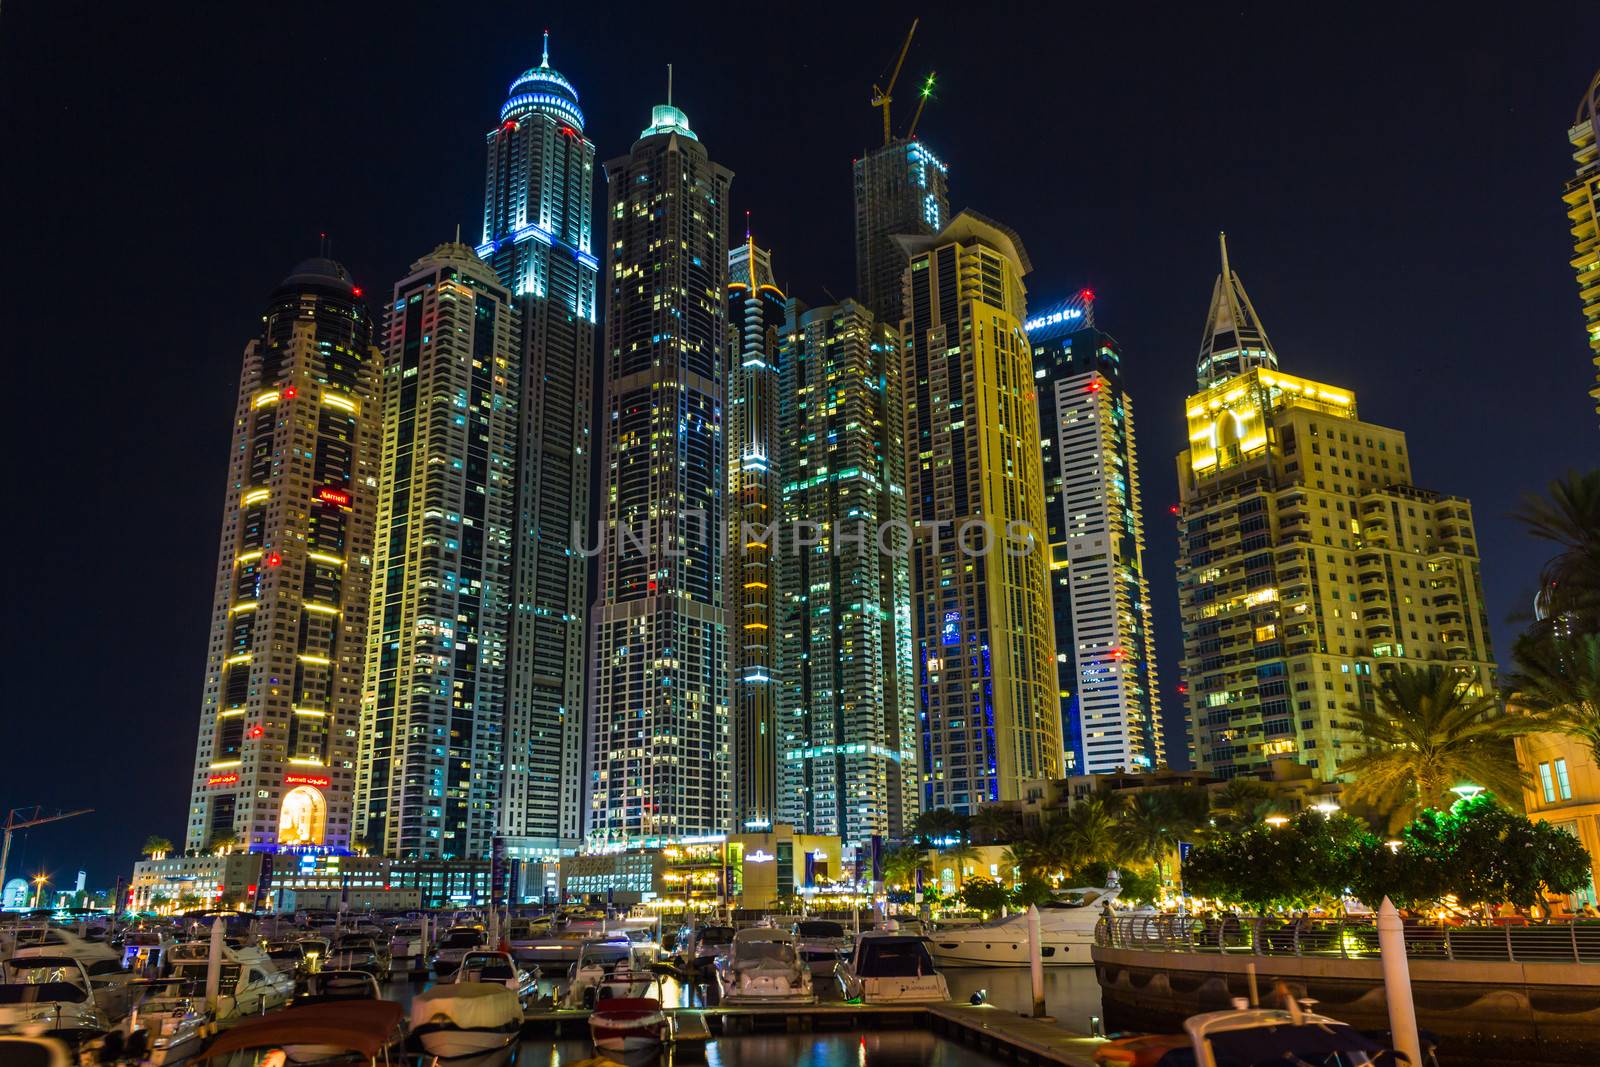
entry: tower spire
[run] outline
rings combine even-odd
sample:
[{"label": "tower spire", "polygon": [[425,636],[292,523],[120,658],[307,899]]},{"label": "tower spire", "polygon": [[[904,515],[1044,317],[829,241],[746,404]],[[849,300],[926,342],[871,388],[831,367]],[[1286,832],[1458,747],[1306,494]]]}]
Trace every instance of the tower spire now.
[{"label": "tower spire", "polygon": [[543,46],[541,64],[542,68],[549,68],[549,31],[547,27],[543,33]]},{"label": "tower spire", "polygon": [[1278,364],[1274,349],[1238,275],[1232,270],[1229,259],[1225,231],[1218,234],[1221,271],[1215,282],[1196,367],[1197,382],[1203,390],[1255,367],[1277,368]]}]

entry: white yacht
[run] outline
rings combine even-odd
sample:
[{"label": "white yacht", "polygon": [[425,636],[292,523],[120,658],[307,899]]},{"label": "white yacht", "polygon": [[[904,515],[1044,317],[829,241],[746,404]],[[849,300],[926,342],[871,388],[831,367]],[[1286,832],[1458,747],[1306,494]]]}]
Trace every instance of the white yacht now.
[{"label": "white yacht", "polygon": [[432,965],[436,974],[442,978],[453,973],[467,953],[488,948],[487,936],[481,928],[474,926],[456,926],[448,930],[437,943],[432,959]]},{"label": "white yacht", "polygon": [[839,966],[839,977],[845,999],[867,1004],[924,1003],[948,1001],[950,995],[944,977],[938,973],[921,937],[874,929],[858,935],[850,959]]},{"label": "white yacht", "polygon": [[467,953],[458,967],[453,980],[458,983],[467,982],[479,982],[503,985],[518,995],[519,1002],[525,1006],[536,994],[538,974],[519,967],[509,952],[482,950]]},{"label": "white yacht", "polygon": [[754,1004],[809,1004],[815,1001],[811,971],[798,954],[794,935],[789,931],[772,928],[754,927],[737,931],[726,955],[716,959],[716,974],[720,1002],[729,1005]]},{"label": "white yacht", "polygon": [[154,1067],[186,1059],[199,1049],[209,1031],[209,1019],[204,1009],[204,984],[185,979],[158,978],[137,981],[135,1004],[129,1018],[130,1033],[142,1029],[146,1036],[146,1060]]},{"label": "white yacht", "polygon": [[578,958],[567,972],[569,981],[563,1005],[570,1008],[592,1007],[600,999],[631,999],[649,996],[657,979],[644,955],[630,941],[619,939],[611,941],[591,941],[584,944]]},{"label": "white yacht", "polygon": [[[1002,918],[975,924],[937,928],[928,935],[930,952],[941,966],[1027,966],[1029,962],[1029,940],[1027,914],[1022,911]],[[1096,927],[1106,907],[1117,898],[1119,890],[1115,888],[1070,890],[1058,899],[1039,907],[1042,963],[1046,966],[1090,966],[1093,962],[1090,953]]]},{"label": "white yacht", "polygon": [[133,989],[131,984],[137,975],[125,967],[123,955],[103,941],[92,941],[68,930],[56,927],[19,931],[12,958],[68,956],[78,961],[89,976],[94,999],[110,1021],[115,1022],[125,1017],[132,1006]]},{"label": "white yacht", "polygon": [[36,1036],[48,1034],[76,1041],[106,1032],[111,1021],[97,1004],[92,992],[91,980],[81,961],[69,956],[52,956],[36,954],[12,959],[0,965],[0,1032],[17,1033]]},{"label": "white yacht", "polygon": [[837,922],[825,920],[802,919],[795,922],[792,927],[798,954],[814,976],[831,976],[842,961],[848,958],[851,947],[851,940],[843,925]]},{"label": "white yacht", "polygon": [[[216,1020],[223,1026],[249,1015],[262,1014],[287,1005],[292,1000],[295,990],[294,978],[280,971],[260,949],[249,946],[232,947],[224,945],[223,949]],[[186,942],[174,946],[169,957],[174,965],[173,977],[199,983],[200,988],[204,989],[209,963],[209,944],[205,942]]]},{"label": "white yacht", "polygon": [[502,984],[475,982],[436,984],[415,996],[411,1010],[411,1032],[431,1055],[443,1058],[482,1054],[505,1048],[517,1041],[523,1017],[517,995]]}]

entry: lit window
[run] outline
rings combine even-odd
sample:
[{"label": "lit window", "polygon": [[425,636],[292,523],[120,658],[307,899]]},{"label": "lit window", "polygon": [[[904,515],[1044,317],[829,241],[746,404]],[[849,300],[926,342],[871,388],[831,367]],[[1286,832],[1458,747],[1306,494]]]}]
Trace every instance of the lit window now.
[{"label": "lit window", "polygon": [[1554,761],[1555,774],[1560,800],[1571,799],[1572,795],[1566,760],[1561,758]]},{"label": "lit window", "polygon": [[1552,803],[1555,799],[1555,793],[1550,763],[1539,763],[1539,769],[1543,798],[1546,803]]}]

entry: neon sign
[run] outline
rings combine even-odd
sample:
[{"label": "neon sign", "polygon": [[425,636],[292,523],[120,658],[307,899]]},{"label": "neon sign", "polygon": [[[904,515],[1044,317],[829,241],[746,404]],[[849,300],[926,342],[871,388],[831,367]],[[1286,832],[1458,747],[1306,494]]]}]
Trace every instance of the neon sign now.
[{"label": "neon sign", "polygon": [[312,775],[297,773],[290,773],[285,775],[283,782],[284,786],[308,786],[326,788],[331,785],[331,780],[328,776]]},{"label": "neon sign", "polygon": [[234,773],[224,773],[220,774],[214,774],[209,777],[207,781],[207,786],[212,787],[236,784],[239,779],[238,775]]},{"label": "neon sign", "polygon": [[1082,308],[1068,307],[1027,320],[1024,324],[1024,330],[1028,332],[1043,328],[1081,319],[1084,315]]},{"label": "neon sign", "polygon": [[746,857],[746,861],[752,863],[762,863],[771,862],[775,857],[761,849],[757,849]]},{"label": "neon sign", "polygon": [[322,502],[336,505],[342,507],[350,507],[351,495],[346,491],[330,487],[324,487],[317,490],[317,499]]}]

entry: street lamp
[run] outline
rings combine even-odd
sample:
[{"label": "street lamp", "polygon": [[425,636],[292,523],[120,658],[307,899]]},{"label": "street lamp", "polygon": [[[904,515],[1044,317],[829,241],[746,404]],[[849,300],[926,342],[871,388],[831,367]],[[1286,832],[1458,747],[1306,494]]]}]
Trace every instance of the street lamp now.
[{"label": "street lamp", "polygon": [[48,877],[41,873],[33,879],[36,888],[34,906],[35,911],[40,908],[42,899],[42,891],[45,885],[48,884]]},{"label": "street lamp", "polygon": [[1287,817],[1281,814],[1273,814],[1265,817],[1263,821],[1275,829],[1280,828],[1285,825],[1290,821]]},{"label": "street lamp", "polygon": [[1330,797],[1325,797],[1315,802],[1312,806],[1314,810],[1324,815],[1331,815],[1339,810],[1339,803]]},{"label": "street lamp", "polygon": [[1470,800],[1486,791],[1485,787],[1470,783],[1463,783],[1452,787],[1450,791],[1456,794],[1463,800]]}]

